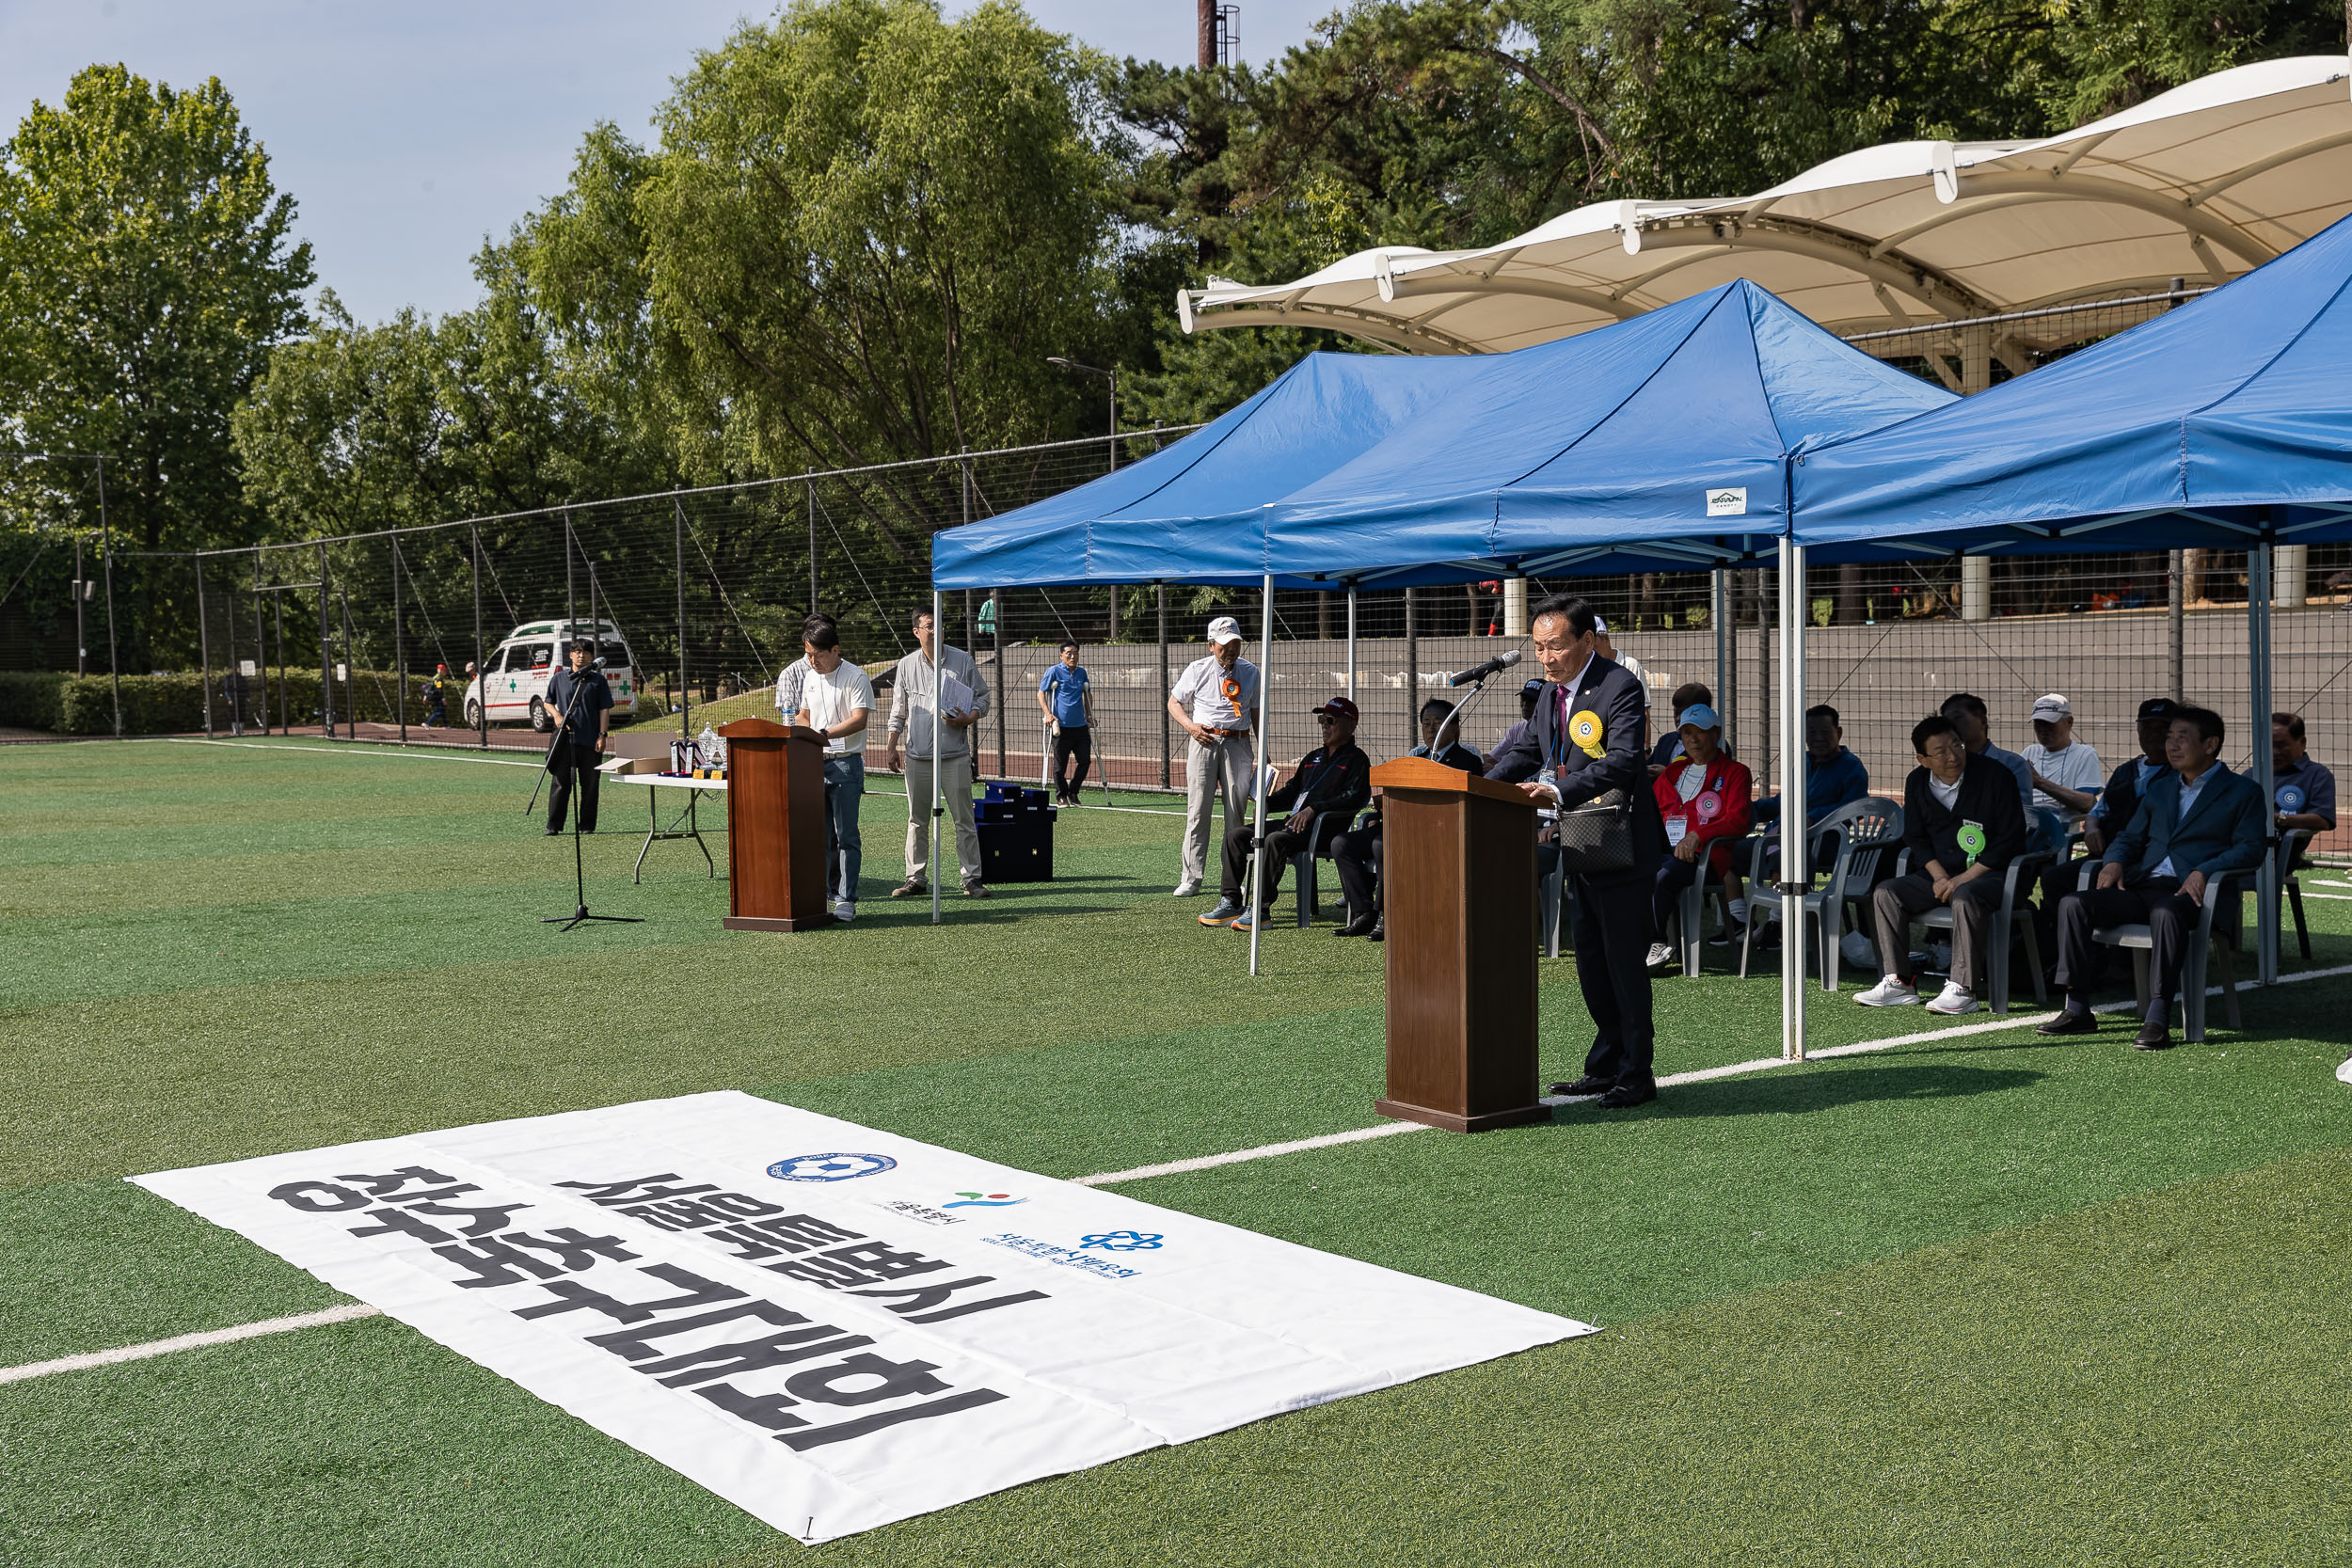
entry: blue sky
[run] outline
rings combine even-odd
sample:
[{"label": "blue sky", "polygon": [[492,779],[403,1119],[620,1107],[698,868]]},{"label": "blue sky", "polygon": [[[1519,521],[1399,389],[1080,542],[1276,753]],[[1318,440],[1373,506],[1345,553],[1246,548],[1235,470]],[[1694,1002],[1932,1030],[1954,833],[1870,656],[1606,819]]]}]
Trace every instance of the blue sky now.
[{"label": "blue sky", "polygon": [[[479,245],[563,185],[581,133],[600,118],[644,135],[652,110],[697,50],[718,45],[740,18],[772,15],[773,7],[729,0],[398,0],[397,5],[323,0],[0,0],[0,135],[11,134],[34,101],[57,102],[74,71],[95,61],[121,61],[140,75],[183,87],[217,74],[271,155],[275,182],[299,203],[299,235],[312,243],[319,276],[362,321],[379,319],[408,304],[436,313],[469,306],[477,295],[469,264]],[[1195,34],[1193,0],[1029,0],[1031,15],[1112,54],[1189,61]],[[1263,63],[1298,40],[1338,0],[1243,0],[1239,30],[1246,57]]]}]

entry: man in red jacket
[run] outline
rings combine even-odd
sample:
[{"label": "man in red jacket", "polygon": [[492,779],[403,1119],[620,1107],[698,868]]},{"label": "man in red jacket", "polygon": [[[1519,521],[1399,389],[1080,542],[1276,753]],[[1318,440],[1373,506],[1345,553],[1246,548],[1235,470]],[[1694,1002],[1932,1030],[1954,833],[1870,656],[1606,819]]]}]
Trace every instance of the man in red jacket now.
[{"label": "man in red jacket", "polygon": [[[1662,935],[1683,892],[1700,876],[1705,865],[1719,881],[1730,868],[1731,842],[1746,835],[1753,820],[1753,779],[1748,768],[1723,751],[1721,720],[1709,705],[1693,703],[1677,716],[1683,754],[1651,783],[1662,816],[1670,852],[1660,864],[1653,885],[1653,929]],[[1676,949],[1662,942],[1652,942],[1647,961],[1653,968],[1672,960]]]}]

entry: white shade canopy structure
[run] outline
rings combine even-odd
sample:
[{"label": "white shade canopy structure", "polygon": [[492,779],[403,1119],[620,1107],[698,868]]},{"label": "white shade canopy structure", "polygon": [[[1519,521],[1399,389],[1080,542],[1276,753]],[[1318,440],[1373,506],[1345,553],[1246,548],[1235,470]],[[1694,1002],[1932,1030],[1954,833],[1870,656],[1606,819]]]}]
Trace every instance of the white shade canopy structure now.
[{"label": "white shade canopy structure", "polygon": [[2173,278],[2217,284],[2253,269],[2352,211],[2352,66],[2343,55],[2282,59],[2223,71],[2061,135],[2026,142],[1899,142],[1845,154],[1756,197],[1668,202],[1623,199],[1577,208],[1500,245],[1462,252],[1394,247],[1361,252],[1291,283],[1258,288],[1218,278],[1177,297],[1185,331],[1281,324],[1328,328],[1420,353],[1502,352],[1576,334],[1747,277],[1840,335],[1966,320],[2165,289]]}]

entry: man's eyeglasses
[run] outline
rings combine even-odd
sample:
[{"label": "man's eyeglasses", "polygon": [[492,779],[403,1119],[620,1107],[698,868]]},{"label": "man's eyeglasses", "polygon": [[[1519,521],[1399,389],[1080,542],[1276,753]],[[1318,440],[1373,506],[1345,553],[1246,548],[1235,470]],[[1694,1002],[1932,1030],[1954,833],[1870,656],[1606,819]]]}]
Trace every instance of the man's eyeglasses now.
[{"label": "man's eyeglasses", "polygon": [[1328,725],[1339,721],[1339,716],[1328,714],[1316,714],[1315,718],[1317,722],[1322,725]]}]

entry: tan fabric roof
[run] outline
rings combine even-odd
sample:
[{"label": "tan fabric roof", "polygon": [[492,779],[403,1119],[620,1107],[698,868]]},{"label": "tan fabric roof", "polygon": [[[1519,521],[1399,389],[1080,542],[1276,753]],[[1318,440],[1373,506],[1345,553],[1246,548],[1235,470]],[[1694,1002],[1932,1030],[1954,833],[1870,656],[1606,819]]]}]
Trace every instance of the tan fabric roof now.
[{"label": "tan fabric roof", "polygon": [[1751,198],[1678,202],[1613,201],[1579,208],[1486,250],[1435,252],[1402,246],[1361,252],[1289,284],[1252,287],[1218,277],[1177,296],[1185,331],[1282,323],[1322,326],[1425,353],[1498,352],[1578,333],[1746,277],[1837,333],[1852,333],[2166,289],[2170,278],[2218,282],[2255,267],[2352,211],[2352,66],[2337,55],[2266,62],[2218,72],[2122,113],[2042,141],[1975,143],[1907,142],[1860,150]]}]

